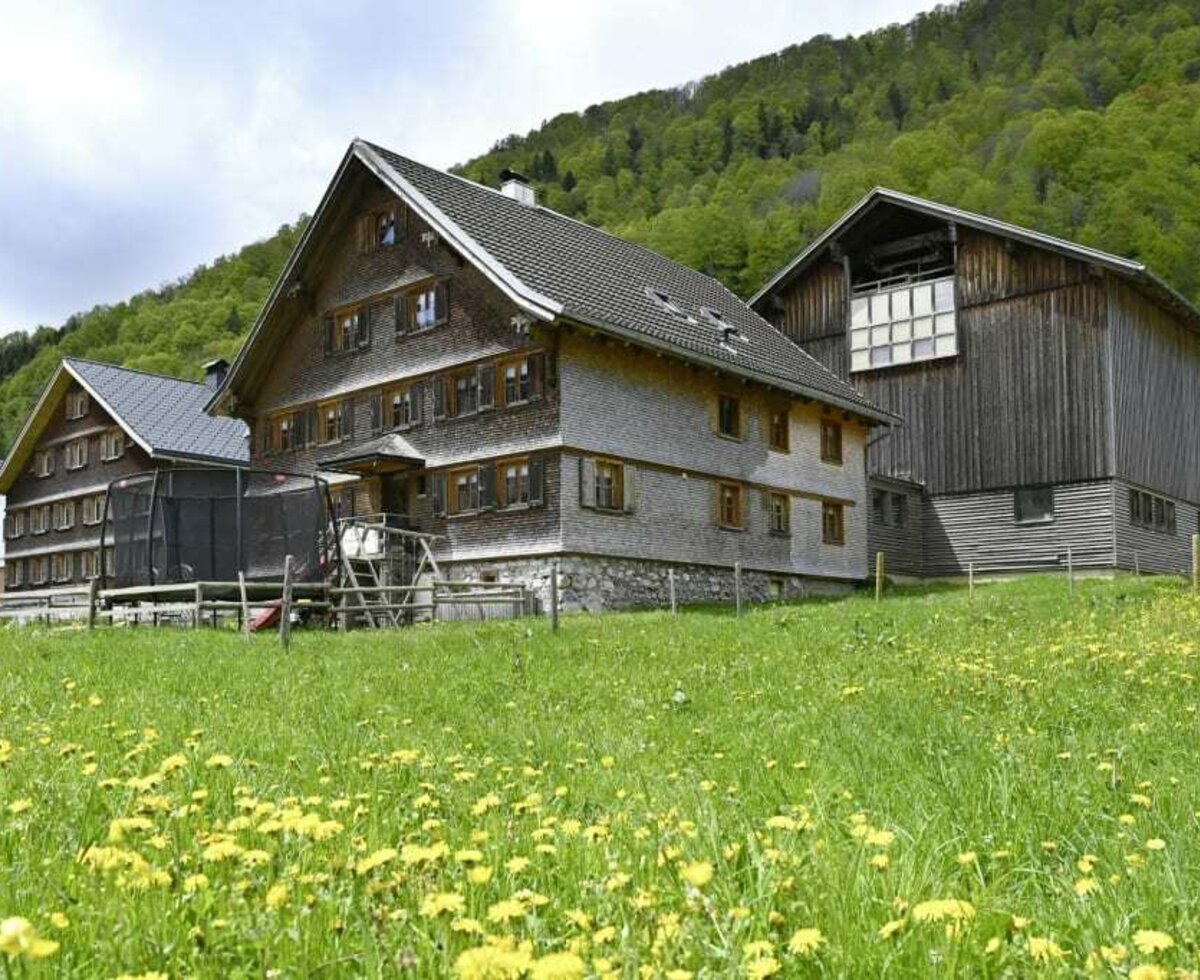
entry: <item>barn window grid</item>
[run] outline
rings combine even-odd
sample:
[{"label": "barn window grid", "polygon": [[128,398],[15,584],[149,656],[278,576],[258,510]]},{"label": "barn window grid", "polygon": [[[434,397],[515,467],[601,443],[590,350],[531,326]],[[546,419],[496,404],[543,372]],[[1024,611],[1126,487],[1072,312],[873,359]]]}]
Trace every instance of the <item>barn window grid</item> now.
[{"label": "barn window grid", "polygon": [[958,353],[953,275],[933,280],[904,284],[899,286],[878,284],[860,288],[851,301],[850,345],[852,371],[863,371],[952,356]]}]

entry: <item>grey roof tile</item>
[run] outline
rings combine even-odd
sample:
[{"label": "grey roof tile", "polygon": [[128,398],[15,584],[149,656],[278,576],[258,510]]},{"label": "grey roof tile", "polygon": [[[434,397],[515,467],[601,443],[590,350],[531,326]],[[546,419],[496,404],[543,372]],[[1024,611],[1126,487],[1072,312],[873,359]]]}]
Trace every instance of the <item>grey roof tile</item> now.
[{"label": "grey roof tile", "polygon": [[66,358],[63,364],[100,398],[111,411],[156,454],[173,455],[245,463],[249,460],[248,431],[245,423],[237,419],[209,416],[204,409],[213,392],[203,384],[82,359]]},{"label": "grey roof tile", "polygon": [[[787,338],[718,281],[644,247],[619,238],[541,206],[529,206],[469,180],[439,171],[369,143],[383,160],[524,284],[562,305],[565,316],[600,326],[609,325],[637,334],[688,355],[727,365],[730,370],[752,373],[881,415],[882,411]],[[701,315],[701,307],[717,311],[740,335],[724,344],[720,327]],[[675,315],[647,296],[647,288],[660,289],[682,308],[685,316]]]}]

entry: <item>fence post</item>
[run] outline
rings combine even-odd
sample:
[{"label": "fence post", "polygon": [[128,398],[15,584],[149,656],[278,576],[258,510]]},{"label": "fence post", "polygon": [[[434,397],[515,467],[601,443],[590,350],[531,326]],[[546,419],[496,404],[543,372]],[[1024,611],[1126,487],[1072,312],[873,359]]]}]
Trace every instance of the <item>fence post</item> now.
[{"label": "fence post", "polygon": [[734,566],[735,611],[735,614],[739,619],[742,615],[742,587],[741,564],[739,560]]},{"label": "fence post", "polygon": [[879,551],[876,556],[876,572],[875,576],[876,582],[875,597],[877,602],[881,601],[884,588],[885,570],[885,552]]},{"label": "fence post", "polygon": [[280,611],[279,638],[286,651],[290,645],[290,623],[292,600],[293,557],[289,553],[285,558]]},{"label": "fence post", "polygon": [[673,616],[677,613],[677,607],[675,573],[673,568],[668,570],[669,597],[670,603],[670,611]]},{"label": "fence post", "polygon": [[974,569],[973,562],[968,562],[968,596],[969,604],[973,604],[974,586]]},{"label": "fence post", "polygon": [[551,562],[550,579],[550,615],[552,631],[558,632],[559,626],[559,565],[557,559]]},{"label": "fence post", "polygon": [[251,634],[251,623],[246,585],[244,572],[239,570],[238,575],[238,579],[240,599],[240,613],[241,621],[239,625],[242,632],[246,640],[249,641]]},{"label": "fence post", "polygon": [[194,597],[194,617],[193,628],[199,629],[201,625],[202,615],[203,585],[199,582],[195,584]]},{"label": "fence post", "polygon": [[99,583],[98,578],[93,578],[89,581],[88,600],[88,629],[90,630],[95,628],[97,617],[98,587]]},{"label": "fence post", "polygon": [[1073,599],[1074,591],[1073,560],[1072,548],[1069,544],[1067,547],[1067,559],[1068,587],[1069,597]]},{"label": "fence post", "polygon": [[1192,592],[1194,596],[1200,588],[1200,534],[1193,534],[1191,539],[1192,547]]}]

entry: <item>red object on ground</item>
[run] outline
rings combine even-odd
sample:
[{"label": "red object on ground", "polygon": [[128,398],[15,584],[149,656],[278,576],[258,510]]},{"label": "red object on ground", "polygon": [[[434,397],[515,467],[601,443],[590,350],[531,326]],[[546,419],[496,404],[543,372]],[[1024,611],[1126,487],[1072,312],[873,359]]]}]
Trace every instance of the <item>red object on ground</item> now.
[{"label": "red object on ground", "polygon": [[281,602],[277,601],[262,609],[251,618],[249,627],[251,632],[255,632],[262,629],[270,627],[277,624],[280,613]]}]

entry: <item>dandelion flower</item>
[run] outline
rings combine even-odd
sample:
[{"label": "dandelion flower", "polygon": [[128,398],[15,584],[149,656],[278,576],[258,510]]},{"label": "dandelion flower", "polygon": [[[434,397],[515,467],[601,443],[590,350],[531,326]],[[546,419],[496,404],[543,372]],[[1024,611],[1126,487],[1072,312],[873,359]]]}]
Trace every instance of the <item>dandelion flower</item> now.
[{"label": "dandelion flower", "polygon": [[502,923],[522,918],[526,915],[526,907],[521,901],[513,899],[506,899],[489,906],[487,913],[488,921],[495,923]]},{"label": "dandelion flower", "polygon": [[585,970],[585,965],[579,956],[571,952],[551,953],[532,962],[529,975],[532,980],[582,980]]},{"label": "dandelion flower", "polygon": [[761,980],[775,975],[781,968],[780,962],[773,957],[764,957],[750,961],[745,967],[745,972],[748,980]]},{"label": "dandelion flower", "polygon": [[1133,936],[1133,944],[1141,953],[1148,955],[1166,950],[1174,946],[1174,940],[1169,934],[1159,931],[1142,929],[1135,932]]},{"label": "dandelion flower", "polygon": [[714,869],[712,863],[705,861],[696,861],[683,866],[680,870],[680,874],[685,882],[697,889],[702,889],[710,883],[714,874]]},{"label": "dandelion flower", "polygon": [[875,869],[881,871],[886,870],[890,865],[890,857],[886,854],[876,854],[871,857],[869,861],[870,866]]},{"label": "dandelion flower", "polygon": [[1145,849],[1151,851],[1160,851],[1166,849],[1166,842],[1159,838],[1151,838],[1145,842]]},{"label": "dandelion flower", "polygon": [[436,918],[441,915],[446,914],[457,915],[465,910],[465,900],[462,895],[454,892],[444,892],[427,895],[421,903],[420,914],[426,918]]},{"label": "dandelion flower", "polygon": [[455,973],[459,980],[508,980],[519,977],[528,964],[528,955],[515,950],[502,949],[496,946],[484,946],[464,951],[458,956],[454,965]]},{"label": "dandelion flower", "polygon": [[1169,975],[1166,969],[1159,965],[1155,964],[1142,964],[1131,969],[1128,975],[1129,980],[1168,980]]},{"label": "dandelion flower", "polygon": [[213,754],[205,761],[205,767],[210,769],[223,768],[230,768],[233,764],[233,760],[231,756],[224,754]]},{"label": "dandelion flower", "polygon": [[889,939],[898,933],[904,928],[905,922],[903,919],[894,919],[889,921],[879,928],[878,934],[881,939]]},{"label": "dandelion flower", "polygon": [[30,921],[22,917],[10,917],[0,921],[0,951],[11,958],[22,957],[30,959],[41,959],[54,954],[59,949],[59,943],[39,937]]},{"label": "dandelion flower", "polygon": [[398,857],[398,852],[392,848],[385,848],[376,851],[358,861],[355,865],[356,875],[363,876]]},{"label": "dandelion flower", "polygon": [[268,909],[277,910],[287,904],[290,894],[290,888],[285,884],[280,883],[273,886],[268,890],[265,899],[265,903]]},{"label": "dandelion flower", "polygon": [[1035,962],[1048,963],[1062,959],[1067,955],[1065,950],[1051,939],[1044,937],[1032,937],[1028,938],[1028,949],[1031,957]]},{"label": "dandelion flower", "polygon": [[1097,880],[1092,877],[1085,877],[1076,881],[1073,887],[1076,895],[1080,897],[1085,897],[1100,890],[1100,886]]},{"label": "dandelion flower", "polygon": [[967,901],[955,899],[941,899],[922,902],[913,907],[912,914],[914,919],[921,922],[950,921],[960,921],[973,919],[975,915],[975,908]]},{"label": "dandelion flower", "polygon": [[788,950],[795,955],[809,956],[815,953],[825,942],[825,938],[819,929],[811,927],[806,927],[797,930],[792,936],[788,944]]}]

